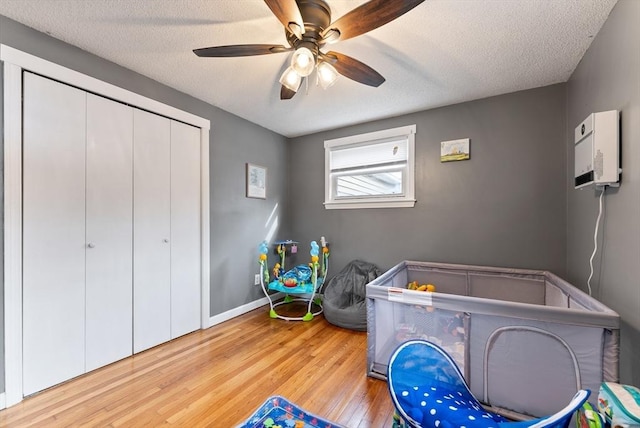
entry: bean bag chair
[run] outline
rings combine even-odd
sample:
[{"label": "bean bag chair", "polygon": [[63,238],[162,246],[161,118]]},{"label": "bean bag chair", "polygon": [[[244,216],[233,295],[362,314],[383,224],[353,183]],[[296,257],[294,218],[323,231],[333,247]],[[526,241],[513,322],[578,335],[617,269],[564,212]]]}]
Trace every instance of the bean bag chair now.
[{"label": "bean bag chair", "polygon": [[345,268],[325,285],[323,304],[325,318],[332,324],[345,328],[360,331],[367,331],[366,298],[365,285],[376,278],[382,273],[376,265],[360,260],[353,260]]}]

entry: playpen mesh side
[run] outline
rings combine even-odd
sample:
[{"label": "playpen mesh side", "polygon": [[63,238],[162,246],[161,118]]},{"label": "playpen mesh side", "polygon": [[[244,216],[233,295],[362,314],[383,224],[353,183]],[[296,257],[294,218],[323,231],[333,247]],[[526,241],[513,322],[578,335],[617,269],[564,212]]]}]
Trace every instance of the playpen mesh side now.
[{"label": "playpen mesh side", "polygon": [[369,375],[382,378],[386,377],[388,361],[392,353],[399,344],[411,339],[423,339],[439,345],[446,349],[454,359],[463,373],[467,364],[466,341],[465,329],[468,325],[465,314],[461,314],[455,311],[439,309],[424,305],[406,304],[379,299],[369,299],[368,304],[368,363]]},{"label": "playpen mesh side", "polygon": [[619,334],[620,334],[619,330],[615,330],[605,329],[603,332],[604,336],[603,341],[604,341],[602,366],[603,376],[603,382],[619,382]]},{"label": "playpen mesh side", "polygon": [[[580,372],[575,354],[564,340],[558,336],[538,328],[526,326],[510,327],[499,328],[491,334],[485,347],[484,362],[484,386],[483,401],[488,404],[499,403],[502,408],[522,412],[522,403],[528,403],[526,410],[533,416],[538,416],[555,413],[559,409],[551,409],[555,404],[566,402],[581,386]],[[531,390],[538,391],[549,390],[543,400],[531,400]]]},{"label": "playpen mesh side", "polygon": [[[469,295],[467,273],[465,272],[459,272],[442,270],[437,268],[410,266],[407,269],[407,282],[417,281],[418,284],[433,284],[436,288],[436,292],[465,296]],[[402,287],[406,287],[406,282]]]},{"label": "playpen mesh side", "polygon": [[469,273],[470,293],[471,297],[494,299],[503,301],[542,305],[545,303],[545,286],[543,277],[519,276],[511,274],[503,274]]},{"label": "playpen mesh side", "polygon": [[558,287],[550,281],[545,281],[545,299],[544,304],[547,306],[551,306],[565,308],[569,308],[569,296],[565,293]]},{"label": "playpen mesh side", "polygon": [[409,281],[408,276],[410,272],[406,269],[399,269],[390,279],[384,286],[391,287],[406,288]]},{"label": "playpen mesh side", "polygon": [[559,411],[558,403],[566,403],[577,389],[584,388],[597,391],[602,380],[603,338],[603,328],[590,327],[479,314],[471,314],[472,332],[469,346],[470,386],[473,393],[483,401],[488,400],[490,404],[522,414],[541,416]]}]

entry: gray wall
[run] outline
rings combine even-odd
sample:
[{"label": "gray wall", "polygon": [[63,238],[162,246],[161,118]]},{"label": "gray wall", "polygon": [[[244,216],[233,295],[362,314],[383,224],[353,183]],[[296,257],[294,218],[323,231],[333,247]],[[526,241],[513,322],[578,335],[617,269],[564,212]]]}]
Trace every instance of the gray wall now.
[{"label": "gray wall", "polygon": [[[263,297],[260,287],[253,286],[253,277],[257,270],[257,246],[265,238],[265,223],[276,205],[280,224],[276,230],[287,224],[284,206],[287,194],[286,165],[286,155],[287,143],[285,138],[261,127],[138,74],[0,16],[0,42],[88,75],[210,120],[211,124],[210,141],[211,269],[211,315],[215,315]],[[268,192],[266,200],[250,199],[245,198],[245,162],[251,162],[268,167]],[[4,391],[4,356],[0,360],[0,391]],[[0,343],[4,343],[3,316],[0,320]],[[0,128],[0,142],[4,133]],[[1,297],[0,308],[4,308]]]},{"label": "gray wall", "polygon": [[593,295],[620,314],[623,321],[621,335],[621,382],[640,386],[640,0],[620,0],[579,64],[568,83],[568,107],[566,141],[568,155],[567,178],[568,197],[567,244],[567,279],[585,290],[589,271],[589,259],[593,250],[593,234],[598,211],[598,193],[593,189],[574,191],[572,181],[574,168],[573,157],[573,129],[592,112],[616,109],[621,112],[621,131],[623,176],[620,188],[606,190],[604,220],[601,226],[598,254],[594,261],[595,273],[592,281]]},{"label": "gray wall", "polygon": [[[306,241],[324,234],[330,242],[332,263],[330,277],[352,260],[363,259],[386,269],[405,259],[513,267],[546,269],[563,276],[566,264],[565,183],[566,150],[565,141],[565,84],[499,96],[297,138],[289,143],[291,178],[292,236]],[[416,123],[416,204],[414,208],[339,210],[324,210],[324,140]],[[470,138],[471,160],[440,164],[440,141]]]}]

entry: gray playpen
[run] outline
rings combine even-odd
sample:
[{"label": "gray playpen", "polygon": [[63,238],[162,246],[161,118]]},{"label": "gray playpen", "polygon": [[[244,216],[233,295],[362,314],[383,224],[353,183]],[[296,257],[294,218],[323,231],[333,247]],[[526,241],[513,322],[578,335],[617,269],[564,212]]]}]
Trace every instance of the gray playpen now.
[{"label": "gray playpen", "polygon": [[[619,315],[598,301],[552,273],[545,271],[422,262],[403,261],[367,285],[368,375],[385,379],[389,357],[397,345],[410,338],[423,338],[442,346],[457,362],[473,394],[491,409],[515,418],[552,414],[565,406],[579,388],[589,388],[592,392],[591,401],[595,402],[601,381],[618,382],[619,338]],[[436,293],[408,290],[407,283],[435,284]]]}]

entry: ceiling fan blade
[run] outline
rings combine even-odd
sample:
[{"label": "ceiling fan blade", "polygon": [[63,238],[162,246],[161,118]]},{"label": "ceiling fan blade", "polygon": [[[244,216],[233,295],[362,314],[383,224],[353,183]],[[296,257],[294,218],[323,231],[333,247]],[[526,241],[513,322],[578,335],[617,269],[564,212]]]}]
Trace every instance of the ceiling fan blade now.
[{"label": "ceiling fan blade", "polygon": [[260,55],[285,52],[291,51],[293,48],[280,45],[254,44],[248,44],[246,45],[238,45],[220,46],[195,49],[193,51],[198,57],[234,57]]},{"label": "ceiling fan blade", "polygon": [[340,74],[357,82],[374,87],[378,87],[385,82],[385,78],[376,71],[367,65],[351,57],[334,51],[329,52],[321,55],[321,58],[329,62],[336,70]]},{"label": "ceiling fan blade", "polygon": [[283,100],[287,100],[293,98],[294,95],[295,97],[296,92],[289,89],[283,85],[281,87],[280,95],[280,99]]},{"label": "ceiling fan blade", "polygon": [[[300,36],[304,31],[304,23],[298,6],[295,0],[264,0],[267,5],[287,30],[295,34],[300,38]],[[289,24],[291,23],[297,24],[298,28]]]},{"label": "ceiling fan blade", "polygon": [[330,29],[337,29],[340,34],[339,40],[345,40],[363,34],[381,26],[399,17],[425,1],[426,0],[371,0],[349,12],[330,25],[323,33],[325,36]]}]

